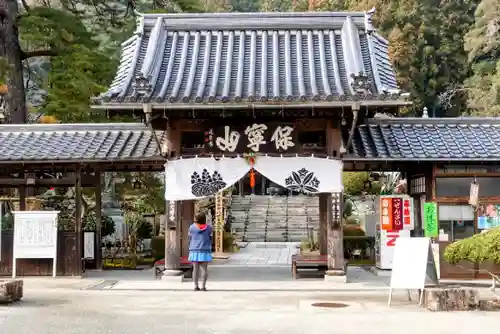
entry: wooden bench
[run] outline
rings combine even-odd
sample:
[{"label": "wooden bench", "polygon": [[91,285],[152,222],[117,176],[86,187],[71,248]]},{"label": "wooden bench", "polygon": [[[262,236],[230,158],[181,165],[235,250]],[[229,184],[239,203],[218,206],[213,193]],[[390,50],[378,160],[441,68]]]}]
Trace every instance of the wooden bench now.
[{"label": "wooden bench", "polygon": [[[192,278],[193,267],[191,262],[189,261],[187,256],[185,256],[180,258],[180,265],[178,269],[182,271],[184,275],[185,278]],[[163,259],[156,261],[153,266],[154,270],[154,277],[157,278],[162,275],[165,269],[165,261],[166,260]]]},{"label": "wooden bench", "polygon": [[[328,270],[327,259],[327,255],[313,254],[293,254],[292,257],[292,275],[293,279],[297,279],[299,276],[299,271],[303,270],[307,270],[316,269],[319,273],[323,272],[324,273]],[[347,260],[344,260],[344,271],[347,272]]]}]

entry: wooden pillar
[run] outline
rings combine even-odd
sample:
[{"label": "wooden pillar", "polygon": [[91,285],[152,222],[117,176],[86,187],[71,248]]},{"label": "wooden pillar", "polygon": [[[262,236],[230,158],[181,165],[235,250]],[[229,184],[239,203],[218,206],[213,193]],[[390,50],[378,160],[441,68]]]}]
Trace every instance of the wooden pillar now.
[{"label": "wooden pillar", "polygon": [[194,220],[195,208],[195,200],[190,200],[186,201],[181,201],[181,213],[179,221],[180,239],[179,248],[179,252],[180,256],[188,256],[189,248],[189,243],[188,230],[190,226]]},{"label": "wooden pillar", "polygon": [[[318,244],[321,255],[327,255],[327,235],[328,217],[330,213],[331,209],[331,198],[330,194],[319,194],[319,210],[320,224],[318,234]],[[327,120],[326,124],[325,133],[326,142],[325,153],[330,156],[333,156],[335,151],[339,152],[337,148],[340,146],[340,137],[336,136],[335,131],[340,133],[340,129],[335,128],[339,125],[331,120]]]},{"label": "wooden pillar", "polygon": [[320,220],[319,229],[318,242],[320,254],[325,256],[327,253],[327,231],[328,209],[328,198],[329,194],[319,194],[319,222]]},{"label": "wooden pillar", "polygon": [[95,239],[96,245],[95,250],[95,265],[98,270],[102,269],[102,228],[101,224],[102,210],[102,182],[101,175],[100,171],[96,171],[95,174],[96,181],[95,192],[95,210],[96,224]]},{"label": "wooden pillar", "polygon": [[327,229],[327,243],[328,267],[327,276],[341,276],[345,275],[344,263],[343,244],[342,215],[342,193],[336,193],[329,195],[331,205],[330,206]]},{"label": "wooden pillar", "polygon": [[75,273],[79,276],[82,272],[82,264],[83,252],[82,241],[83,237],[82,232],[82,200],[81,177],[81,171],[80,167],[78,167],[75,174],[76,177],[75,192],[75,238],[76,258],[77,264]]},{"label": "wooden pillar", "polygon": [[[26,187],[25,185],[21,185],[18,189],[19,195],[19,210],[21,211],[25,211],[26,209]],[[20,173],[19,177],[22,178],[24,178],[24,173]]]},{"label": "wooden pillar", "polygon": [[[328,270],[325,277],[336,276],[342,277],[343,282],[345,279],[344,258],[343,249],[342,211],[343,201],[343,196],[341,192],[330,194],[323,194],[326,208],[326,228],[327,260]],[[340,159],[340,149],[342,140],[340,128],[340,122],[336,121],[328,120],[326,131],[326,150],[328,155]]]},{"label": "wooden pillar", "polygon": [[[179,201],[166,201],[166,212],[167,216],[165,230],[165,267],[164,276],[179,276],[182,272],[178,270],[180,266],[180,254],[179,239],[180,235],[179,226],[179,220],[181,216],[180,203]],[[165,129],[166,133],[164,145],[165,145],[167,153],[170,159],[174,159],[180,155],[180,132],[178,128],[175,128],[170,120],[169,120]]]},{"label": "wooden pillar", "polygon": [[167,216],[165,230],[165,274],[168,276],[175,276],[181,273],[177,271],[180,266],[180,258],[177,245],[178,245],[177,221],[179,216],[178,211],[179,202],[173,201],[167,201]]}]

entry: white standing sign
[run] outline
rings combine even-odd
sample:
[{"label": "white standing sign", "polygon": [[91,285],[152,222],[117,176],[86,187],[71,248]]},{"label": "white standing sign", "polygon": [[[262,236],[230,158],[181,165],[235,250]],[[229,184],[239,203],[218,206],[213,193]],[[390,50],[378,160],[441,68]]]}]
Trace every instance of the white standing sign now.
[{"label": "white standing sign", "polygon": [[391,276],[389,299],[388,303],[391,304],[393,289],[401,289],[408,290],[408,297],[410,290],[419,290],[421,294],[421,298],[420,302],[422,302],[423,291],[427,283],[428,284],[438,285],[438,280],[434,260],[434,256],[431,249],[430,238],[420,238],[400,238],[396,244],[395,248],[392,273]]},{"label": "white standing sign", "polygon": [[13,261],[12,278],[16,277],[16,259],[25,259],[46,258],[53,259],[53,277],[56,277],[57,259],[57,238],[58,230],[57,223],[58,211],[14,211],[14,231],[13,254]]},{"label": "white standing sign", "polygon": [[84,232],[84,259],[86,259],[93,260],[95,255],[94,256],[95,238],[95,233],[93,232]]}]

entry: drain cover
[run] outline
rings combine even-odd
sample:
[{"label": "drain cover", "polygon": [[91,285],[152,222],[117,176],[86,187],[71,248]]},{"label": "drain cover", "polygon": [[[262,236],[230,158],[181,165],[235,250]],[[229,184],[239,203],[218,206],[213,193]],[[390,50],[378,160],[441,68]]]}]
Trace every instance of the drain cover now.
[{"label": "drain cover", "polygon": [[346,304],[341,303],[325,302],[321,302],[317,303],[313,303],[312,305],[313,307],[328,308],[343,308],[349,306]]}]

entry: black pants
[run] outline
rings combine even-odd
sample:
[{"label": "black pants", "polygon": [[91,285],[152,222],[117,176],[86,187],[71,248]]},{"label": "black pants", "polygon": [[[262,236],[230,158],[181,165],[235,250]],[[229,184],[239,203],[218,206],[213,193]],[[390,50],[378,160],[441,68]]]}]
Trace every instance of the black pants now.
[{"label": "black pants", "polygon": [[200,272],[201,274],[202,286],[200,287],[205,288],[208,277],[208,262],[194,262],[193,265],[193,280],[195,287],[199,287]]}]

